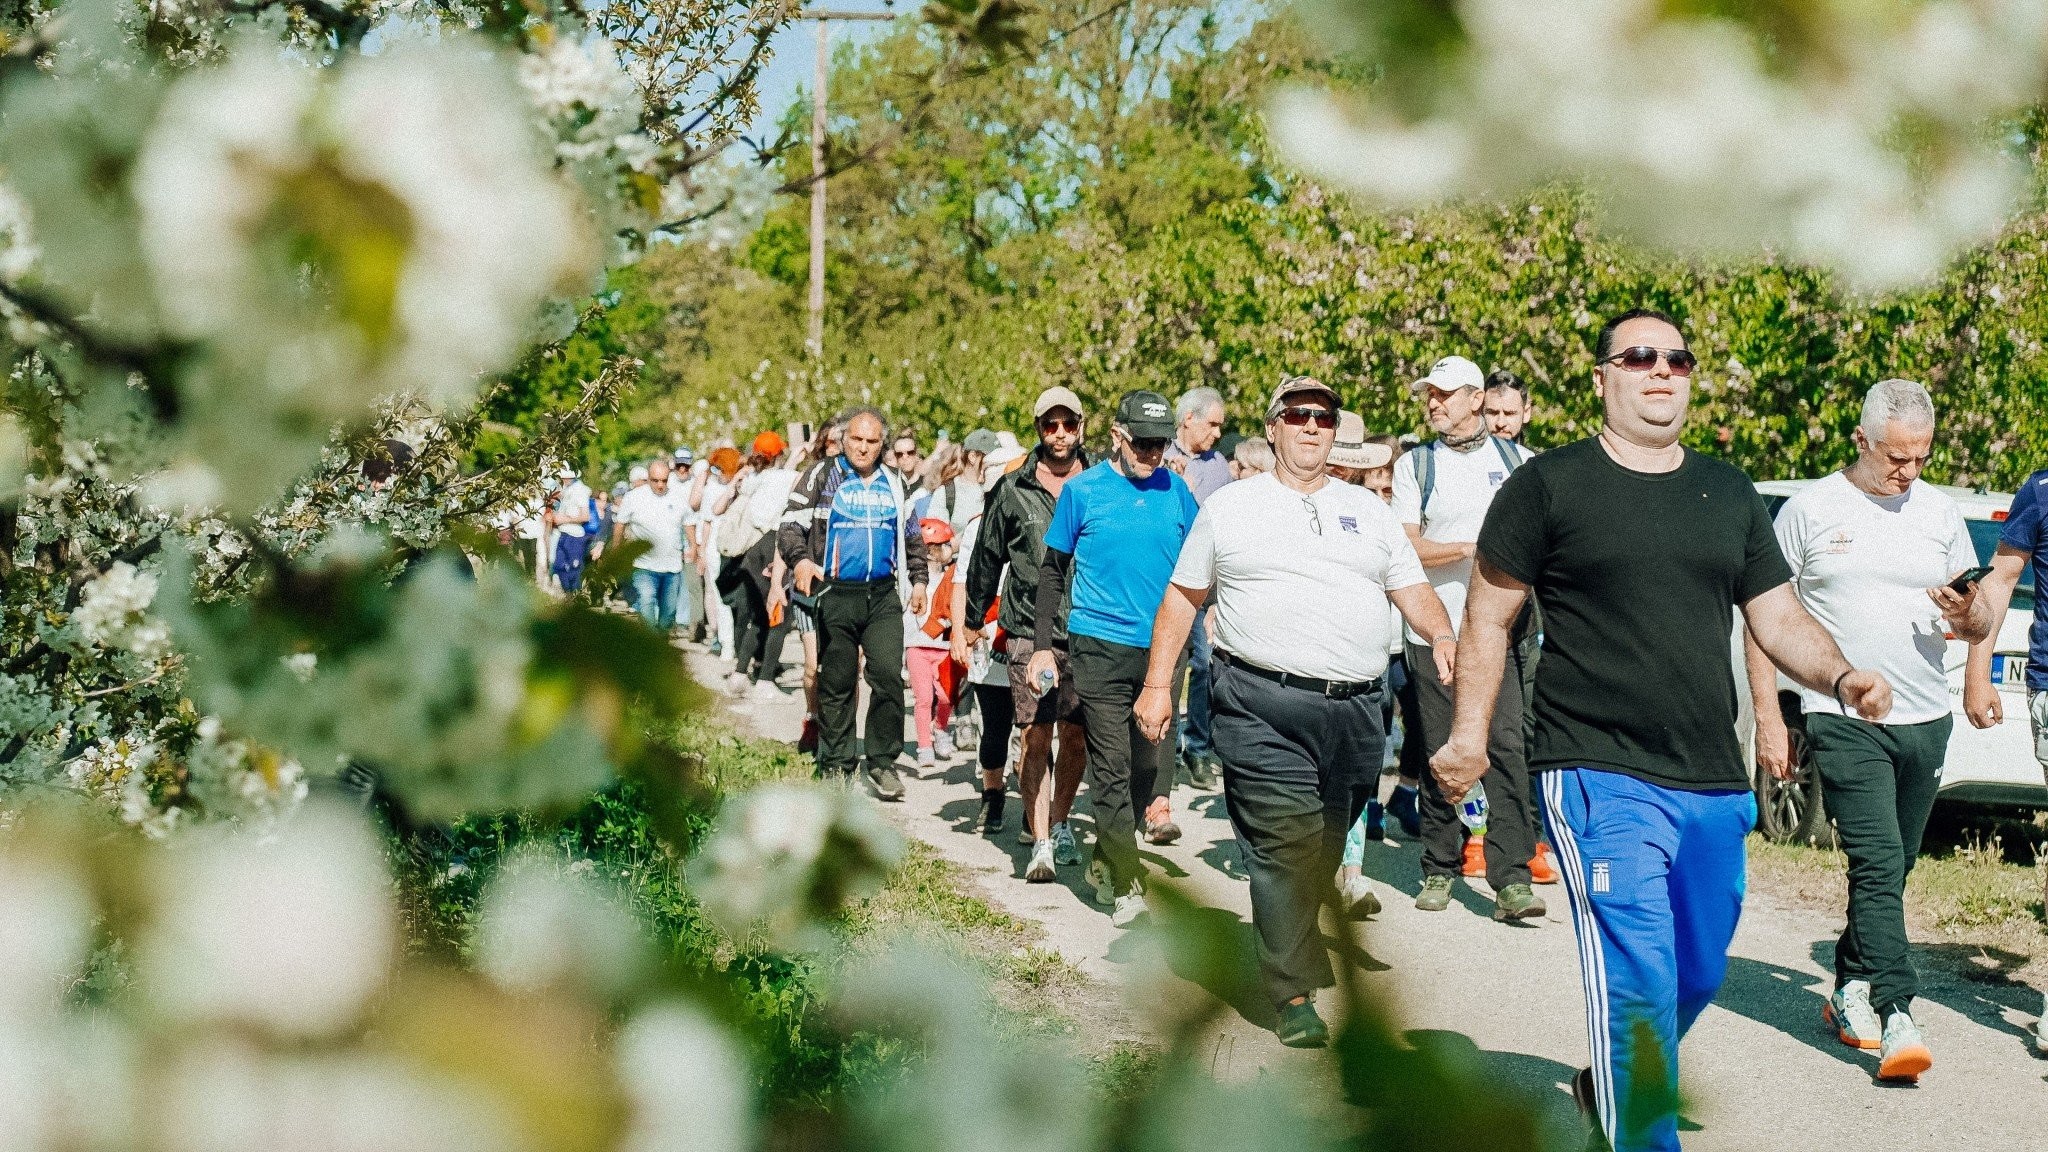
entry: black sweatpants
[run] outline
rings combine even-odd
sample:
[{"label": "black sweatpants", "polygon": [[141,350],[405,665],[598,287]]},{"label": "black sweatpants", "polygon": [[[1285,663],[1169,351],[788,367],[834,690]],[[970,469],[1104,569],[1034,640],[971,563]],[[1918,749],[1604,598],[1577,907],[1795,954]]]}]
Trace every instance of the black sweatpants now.
[{"label": "black sweatpants", "polygon": [[1837,986],[1854,978],[1871,982],[1871,1003],[1882,1020],[1895,1009],[1909,1009],[1918,985],[1905,926],[1903,892],[1936,797],[1953,723],[1952,715],[1912,725],[1874,724],[1855,718],[1815,712],[1804,721],[1819,772],[1826,811],[1834,818],[1848,862],[1848,922],[1838,941],[1835,960]]},{"label": "black sweatpants", "polygon": [[1146,872],[1137,847],[1137,819],[1156,796],[1170,795],[1173,779],[1170,741],[1149,742],[1140,730],[1132,710],[1146,673],[1150,649],[1122,645],[1077,634],[1069,639],[1069,656],[1086,732],[1087,764],[1086,775],[1096,830],[1094,855],[1108,866],[1116,894],[1127,894]]},{"label": "black sweatpants", "polygon": [[[1515,659],[1506,662],[1492,719],[1488,743],[1489,768],[1481,781],[1489,806],[1485,838],[1487,878],[1496,893],[1510,884],[1529,884],[1537,830],[1524,744],[1521,680]],[[1424,875],[1460,876],[1465,830],[1455,807],[1444,798],[1432,772],[1423,772],[1420,799]],[[1449,738],[1453,709],[1452,690],[1439,679],[1431,650],[1411,643],[1407,647],[1408,672],[1416,688],[1425,751],[1432,756]]]},{"label": "black sweatpants", "polygon": [[1212,734],[1223,769],[1223,794],[1248,874],[1259,961],[1269,995],[1276,1006],[1335,982],[1317,922],[1319,909],[1332,891],[1345,839],[1376,783],[1384,747],[1381,711],[1384,688],[1339,700],[1258,677],[1217,659],[1212,662]]},{"label": "black sweatpants", "polygon": [[826,582],[818,599],[818,659],[817,696],[820,736],[817,756],[820,775],[851,774],[859,767],[859,751],[855,742],[855,714],[863,653],[870,696],[865,719],[865,742],[869,767],[891,766],[901,754],[904,737],[904,606],[893,576],[869,582]]},{"label": "black sweatpants", "polygon": [[1007,683],[995,685],[974,683],[973,696],[982,715],[980,743],[977,753],[978,766],[985,771],[1000,771],[1006,768],[1014,719],[1014,706],[1011,690]]}]

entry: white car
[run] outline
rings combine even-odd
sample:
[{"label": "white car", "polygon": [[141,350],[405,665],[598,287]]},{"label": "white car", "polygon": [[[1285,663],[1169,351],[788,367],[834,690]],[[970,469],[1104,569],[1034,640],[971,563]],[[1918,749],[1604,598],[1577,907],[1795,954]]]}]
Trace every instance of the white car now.
[{"label": "white car", "polygon": [[[1994,647],[1992,679],[2004,698],[2005,722],[1987,730],[1975,729],[1964,714],[1962,700],[1967,644],[1950,639],[1946,659],[1955,720],[1939,793],[1942,800],[2048,808],[2048,784],[2036,759],[2027,717],[2024,682],[2028,632],[2034,613],[2035,593],[2030,566],[2015,592]],[[1779,702],[1789,728],[1796,771],[1793,781],[1781,781],[1755,768],[1746,674],[1739,625],[1734,646],[1743,717],[1738,722],[1758,798],[1760,831],[1776,840],[1833,844],[1835,833],[1823,809],[1819,780],[1806,749],[1797,691],[1781,674]],[[1960,505],[1981,564],[1990,564],[2013,496],[1940,485]],[[1788,499],[1812,480],[1763,481],[1756,485],[1774,516]]]}]

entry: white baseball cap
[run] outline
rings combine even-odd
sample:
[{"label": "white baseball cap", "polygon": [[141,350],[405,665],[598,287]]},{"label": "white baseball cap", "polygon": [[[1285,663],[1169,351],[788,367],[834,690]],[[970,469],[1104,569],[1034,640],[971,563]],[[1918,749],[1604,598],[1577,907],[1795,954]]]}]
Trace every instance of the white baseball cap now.
[{"label": "white baseball cap", "polygon": [[1465,388],[1480,389],[1484,388],[1484,375],[1474,362],[1464,357],[1453,355],[1444,357],[1435,362],[1427,375],[1411,384],[1411,392],[1419,393],[1429,388],[1447,392],[1454,392]]}]

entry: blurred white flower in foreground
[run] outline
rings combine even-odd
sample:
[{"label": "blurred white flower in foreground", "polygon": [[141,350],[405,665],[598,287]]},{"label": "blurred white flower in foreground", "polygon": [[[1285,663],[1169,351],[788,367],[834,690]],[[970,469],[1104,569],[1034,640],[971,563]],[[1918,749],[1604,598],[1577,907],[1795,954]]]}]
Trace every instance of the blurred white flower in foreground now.
[{"label": "blurred white flower in foreground", "polygon": [[903,838],[864,797],[842,789],[786,784],[758,788],[728,802],[717,829],[689,868],[690,883],[709,915],[729,934],[739,938],[756,929],[775,947],[794,950],[822,947],[830,938],[823,922],[850,902],[877,891],[905,851]]},{"label": "blurred white flower in foreground", "polygon": [[751,1072],[726,1032],[691,1006],[673,1003],[653,1006],[637,1014],[619,1035],[615,1050],[619,1076],[632,1106],[632,1117],[623,1152],[665,1152],[683,1148],[696,1152],[740,1152],[752,1146]]},{"label": "blurred white flower in foreground", "polygon": [[157,910],[138,947],[138,968],[157,1005],[173,1016],[254,1024],[283,1034],[326,1035],[349,1025],[388,975],[393,961],[396,928],[388,881],[376,840],[360,814],[333,805],[306,806],[271,836],[213,828],[194,830],[167,850]]},{"label": "blurred white flower in foreground", "polygon": [[510,990],[539,991],[555,985],[580,984],[603,996],[622,993],[642,971],[643,939],[634,918],[607,897],[589,871],[565,867],[561,859],[535,850],[518,853],[501,868],[482,899],[476,945],[481,969],[497,983]]},{"label": "blurred white flower in foreground", "polygon": [[[190,72],[174,84],[137,158],[130,186],[139,211],[141,239],[168,328],[208,349],[184,385],[186,449],[163,498],[247,501],[310,464],[332,423],[363,417],[379,397],[410,393],[439,406],[467,401],[481,376],[515,355],[541,302],[552,294],[586,289],[598,253],[569,185],[553,176],[509,68],[479,46],[451,36],[436,43],[399,42],[332,68],[305,68],[256,39],[240,43],[224,66]],[[302,445],[261,455],[255,422],[267,422]],[[211,486],[193,460],[228,461],[221,484]]]},{"label": "blurred white flower in foreground", "polygon": [[1444,69],[1434,115],[1409,123],[1370,101],[1362,111],[1323,91],[1283,88],[1268,105],[1268,123],[1281,151],[1311,175],[1401,206],[1466,195],[1501,195],[1559,178],[1584,181],[1621,227],[1658,243],[1747,254],[1762,244],[1839,270],[1864,287],[1892,286],[1934,273],[1952,252],[1994,234],[2017,203],[2028,169],[1993,126],[2040,96],[2048,73],[2048,3],[2043,0],[1943,0],[1876,17],[1855,6],[1814,16],[1825,55],[1807,60],[1788,46],[1767,61],[1743,27],[1725,20],[1662,17],[1652,0],[1464,0],[1455,7],[1469,41],[1460,60]]},{"label": "blurred white flower in foreground", "polygon": [[300,1056],[269,1053],[231,1042],[195,1045],[184,1052],[164,1082],[162,1099],[152,1103],[161,1115],[163,1147],[171,1152],[252,1152],[259,1149],[302,1152],[493,1152],[522,1147],[495,1103],[447,1078],[435,1078],[390,1058],[364,1052],[319,1053]]}]

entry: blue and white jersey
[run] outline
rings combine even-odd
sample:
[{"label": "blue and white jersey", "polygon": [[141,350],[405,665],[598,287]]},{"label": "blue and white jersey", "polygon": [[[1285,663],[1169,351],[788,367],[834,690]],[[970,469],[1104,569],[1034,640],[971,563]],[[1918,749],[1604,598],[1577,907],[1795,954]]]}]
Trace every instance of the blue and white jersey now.
[{"label": "blue and white jersey", "polygon": [[877,468],[868,478],[861,478],[842,457],[836,464],[842,474],[829,506],[823,566],[829,579],[865,582],[894,575],[900,508],[884,469]]}]

